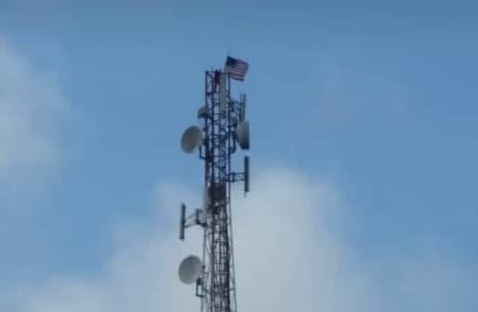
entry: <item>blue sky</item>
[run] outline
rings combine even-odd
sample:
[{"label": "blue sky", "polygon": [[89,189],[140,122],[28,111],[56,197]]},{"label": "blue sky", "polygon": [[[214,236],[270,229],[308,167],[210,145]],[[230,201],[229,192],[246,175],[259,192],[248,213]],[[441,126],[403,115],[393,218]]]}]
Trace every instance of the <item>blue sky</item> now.
[{"label": "blue sky", "polygon": [[[0,239],[5,254],[0,261],[2,280],[0,290],[6,293],[19,285],[37,285],[53,276],[87,277],[100,275],[115,248],[112,237],[118,222],[152,219],[152,193],[156,184],[179,183],[200,189],[201,162],[181,154],[178,141],[183,130],[195,121],[196,110],[203,99],[203,71],[221,65],[228,53],[248,61],[251,67],[245,83],[236,85],[236,91],[245,90],[248,96],[248,114],[251,122],[253,166],[257,168],[284,167],[335,185],[340,191],[342,206],[340,218],[334,213],[327,214],[327,224],[362,265],[380,264],[402,254],[423,259],[431,253],[466,269],[471,276],[478,275],[477,222],[478,216],[476,191],[478,171],[478,97],[476,93],[478,8],[466,3],[406,3],[389,4],[333,2],[242,2],[142,1],[51,1],[42,5],[32,1],[4,1],[0,3],[0,32],[15,56],[28,63],[33,80],[52,79],[64,110],[58,117],[41,100],[31,122],[34,135],[37,123],[45,126],[41,133],[59,156],[30,175],[18,169],[2,180],[5,211],[0,224],[7,239]],[[471,311],[476,302],[467,297],[458,311]],[[170,226],[160,218],[157,227]]]}]

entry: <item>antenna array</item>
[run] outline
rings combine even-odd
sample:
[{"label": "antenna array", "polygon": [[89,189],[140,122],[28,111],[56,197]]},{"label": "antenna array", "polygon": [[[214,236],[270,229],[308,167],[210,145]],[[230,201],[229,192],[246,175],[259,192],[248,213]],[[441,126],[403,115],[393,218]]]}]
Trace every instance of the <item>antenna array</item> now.
[{"label": "antenna array", "polygon": [[204,232],[202,261],[198,256],[190,255],[181,262],[179,269],[179,279],[186,284],[196,284],[196,296],[201,299],[201,312],[237,312],[234,266],[231,208],[231,184],[240,181],[244,182],[244,193],[249,192],[249,156],[243,156],[243,171],[237,172],[232,170],[232,155],[236,153],[238,147],[242,150],[249,150],[250,145],[249,134],[249,123],[246,119],[246,94],[240,94],[239,100],[233,99],[230,94],[231,80],[243,80],[248,67],[244,61],[228,57],[224,70],[211,70],[205,72],[205,104],[198,109],[197,116],[201,122],[201,126],[192,126],[186,129],[181,138],[181,147],[184,152],[189,154],[198,152],[200,159],[204,161],[204,198],[202,207],[187,216],[185,203],[180,205],[180,239],[184,241],[186,229],[192,226],[201,226]]}]

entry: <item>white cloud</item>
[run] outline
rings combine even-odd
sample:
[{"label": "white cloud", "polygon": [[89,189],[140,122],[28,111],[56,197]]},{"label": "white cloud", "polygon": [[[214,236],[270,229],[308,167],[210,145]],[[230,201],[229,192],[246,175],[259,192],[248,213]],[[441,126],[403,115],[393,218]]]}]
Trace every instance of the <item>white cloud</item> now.
[{"label": "white cloud", "polygon": [[40,209],[35,209],[51,185],[53,175],[57,173],[61,162],[59,130],[67,109],[67,105],[62,95],[58,81],[52,75],[31,62],[27,56],[23,55],[8,41],[0,33],[0,204],[0,248],[3,252],[0,261],[3,274],[0,286],[0,302],[1,310],[6,310],[19,296],[12,285],[16,280],[15,276],[20,276],[30,269],[25,263],[25,259],[41,249],[35,235],[35,215]]},{"label": "white cloud", "polygon": [[[277,169],[262,172],[254,178],[254,190],[245,199],[238,195],[234,198],[234,230],[239,310],[255,312],[322,311],[344,312],[371,311],[450,311],[450,305],[469,309],[473,292],[467,291],[467,295],[455,296],[459,291],[468,290],[473,286],[472,274],[463,274],[464,270],[453,262],[443,263],[425,258],[399,258],[372,267],[373,259],[360,263],[334,231],[330,230],[326,216],[335,211],[334,217],[339,219],[342,212],[338,194],[333,186],[315,181],[295,172]],[[159,186],[156,193],[160,209],[153,220],[138,221],[117,226],[117,247],[101,276],[91,278],[79,277],[59,277],[26,292],[19,305],[19,312],[109,312],[198,311],[199,303],[194,296],[194,287],[181,284],[177,277],[178,264],[185,255],[200,252],[200,232],[188,232],[186,243],[180,242],[177,235],[178,203],[185,198],[191,206],[200,203],[199,196],[187,189],[177,186]]]},{"label": "white cloud", "polygon": [[66,107],[59,85],[52,75],[39,69],[29,62],[28,58],[22,55],[4,38],[0,36],[0,97],[0,181],[10,185],[18,180],[28,177],[34,180],[33,174],[56,165],[60,162],[57,133],[60,120],[64,115]]}]

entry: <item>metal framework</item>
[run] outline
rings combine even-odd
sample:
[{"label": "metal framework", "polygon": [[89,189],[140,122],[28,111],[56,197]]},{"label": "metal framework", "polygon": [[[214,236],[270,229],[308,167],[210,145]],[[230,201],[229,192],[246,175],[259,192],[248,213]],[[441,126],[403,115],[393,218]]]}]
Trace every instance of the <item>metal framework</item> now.
[{"label": "metal framework", "polygon": [[203,119],[202,132],[204,137],[199,149],[199,156],[204,162],[204,177],[205,199],[202,209],[197,209],[194,214],[185,219],[185,205],[182,205],[180,238],[184,240],[184,229],[190,226],[198,225],[204,228],[202,264],[202,271],[196,282],[196,295],[201,298],[201,312],[237,312],[234,264],[231,206],[231,187],[234,182],[243,181],[245,193],[249,188],[249,158],[244,156],[244,171],[235,173],[232,169],[232,156],[239,146],[243,149],[249,149],[249,136],[248,129],[241,134],[247,138],[238,138],[238,125],[245,120],[245,95],[242,93],[239,101],[232,99],[230,93],[231,79],[227,72],[220,70],[210,70],[205,72],[205,104],[198,112],[198,117]]}]

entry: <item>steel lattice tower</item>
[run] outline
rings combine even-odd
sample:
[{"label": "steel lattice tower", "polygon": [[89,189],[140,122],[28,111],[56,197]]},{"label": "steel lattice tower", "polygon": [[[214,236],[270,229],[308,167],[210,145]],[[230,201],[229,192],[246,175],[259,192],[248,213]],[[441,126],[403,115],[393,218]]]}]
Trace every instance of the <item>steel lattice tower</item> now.
[{"label": "steel lattice tower", "polygon": [[238,146],[244,150],[249,150],[249,123],[245,119],[245,94],[241,94],[239,102],[230,97],[231,77],[236,77],[233,72],[218,70],[205,71],[205,105],[198,110],[198,118],[203,119],[203,128],[192,126],[184,132],[181,142],[184,152],[191,153],[199,149],[199,156],[204,162],[204,202],[202,207],[186,218],[186,206],[181,204],[180,238],[184,239],[185,228],[195,225],[202,226],[204,231],[202,260],[194,256],[189,256],[181,263],[179,274],[182,281],[186,283],[196,283],[196,295],[201,298],[201,312],[237,312],[234,264],[231,205],[231,187],[234,182],[243,181],[245,193],[249,188],[249,156],[244,156],[244,171],[235,173],[232,169],[232,156],[236,151]]}]

